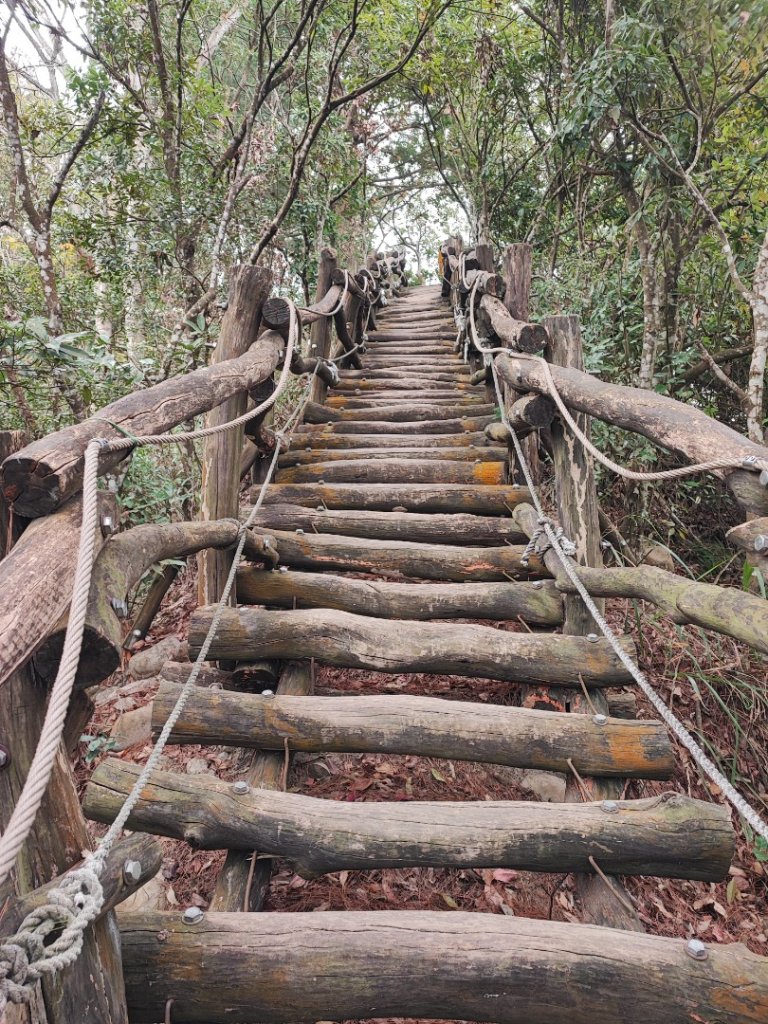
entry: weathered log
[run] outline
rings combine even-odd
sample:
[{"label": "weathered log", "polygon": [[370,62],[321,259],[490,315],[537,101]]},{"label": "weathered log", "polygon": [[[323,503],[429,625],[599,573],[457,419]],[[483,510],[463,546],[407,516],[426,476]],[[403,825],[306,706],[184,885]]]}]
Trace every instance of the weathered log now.
[{"label": "weathered log", "polygon": [[324,464],[362,459],[376,461],[397,459],[402,460],[438,460],[443,459],[458,462],[505,462],[508,457],[507,450],[497,446],[488,445],[484,447],[477,446],[433,448],[429,447],[397,448],[384,447],[368,448],[349,448],[342,450],[291,450],[281,457],[278,464],[280,469],[292,466],[317,465],[320,461]]},{"label": "weathered log", "polygon": [[[368,870],[409,866],[504,867],[525,870],[559,872],[590,870],[589,856],[598,848],[602,871],[719,881],[726,876],[736,846],[729,812],[722,806],[671,793],[648,799],[617,802],[616,812],[606,814],[600,803],[554,805],[513,801],[352,803],[256,789],[243,796],[234,795],[231,784],[208,776],[191,776],[157,771],[130,815],[126,827],[182,839],[197,849],[256,849],[292,860],[303,874],[314,875],[348,869]],[[89,818],[108,824],[115,818],[141,767],[109,757],[95,771],[85,792],[84,807]]]},{"label": "weathered log", "polygon": [[[244,355],[256,341],[263,316],[262,308],[272,286],[272,272],[262,267],[241,265],[235,267],[231,275],[227,309],[222,321],[219,339],[211,358],[211,365],[221,364]],[[237,498],[240,481],[240,457],[243,447],[244,429],[240,427],[219,433],[205,439],[203,449],[200,517],[203,521],[216,521],[237,515]],[[208,549],[200,552],[198,559],[198,600],[200,604],[214,603],[220,599],[231,563],[232,552]],[[232,396],[209,412],[205,422],[206,428],[217,427],[241,416],[246,412],[248,396],[244,391]]]},{"label": "weathered log", "polygon": [[[120,664],[123,639],[121,620],[127,613],[126,599],[132,589],[151,566],[167,558],[183,558],[205,547],[230,548],[237,540],[238,529],[237,520],[229,519],[217,522],[193,522],[139,526],[111,538],[99,555],[93,569],[81,656],[75,680],[77,688],[91,686],[109,676]],[[66,622],[62,622],[45,640],[36,655],[35,664],[40,676],[49,681],[55,677],[63,646]]]},{"label": "weathered log", "polygon": [[[162,863],[162,847],[155,838],[144,835],[133,835],[119,838],[106,858],[100,877],[104,893],[104,902],[98,914],[97,921],[125,900],[158,873]],[[51,892],[65,882],[68,875],[82,866],[81,861],[68,870],[42,886],[19,897],[11,896],[3,906],[3,912],[0,918],[0,938],[14,934],[26,915],[49,902]],[[124,871],[127,863],[133,865],[130,872]]]},{"label": "weathered log", "polygon": [[[66,1024],[76,1021],[80,1024],[128,1024],[122,972],[120,946],[114,916],[111,912],[85,931],[82,951],[72,966],[42,980],[42,994],[35,994],[34,1024]],[[15,893],[23,897],[72,867],[91,845],[67,751],[62,743],[55,758],[50,779],[28,836],[15,862],[13,880]],[[10,755],[10,762],[0,773],[0,832],[5,831],[13,808],[17,802],[38,746],[45,710],[45,693],[28,664],[7,676],[0,687],[0,742]],[[14,1024],[21,1018],[10,1016]]]},{"label": "weathered log", "polygon": [[495,547],[471,547],[446,544],[427,544],[319,534],[298,535],[292,532],[252,529],[246,541],[245,554],[251,558],[252,544],[263,534],[268,534],[277,546],[282,566],[310,569],[380,573],[397,573],[416,578],[458,582],[469,581],[501,581],[516,576],[536,576],[547,575],[540,557],[532,556],[527,567],[521,562],[525,546],[511,544]]},{"label": "weathered log", "polygon": [[[289,612],[244,608],[226,610],[210,651],[211,659],[225,658],[246,659],[264,657],[288,659],[300,656],[336,666],[362,668],[394,673],[424,672],[497,679],[510,682],[532,682],[569,683],[582,676],[586,685],[613,686],[631,682],[631,678],[606,641],[589,642],[585,638],[510,632],[479,625],[374,619],[339,611],[313,610]],[[198,653],[213,613],[211,607],[195,610],[190,621],[189,644],[194,656]],[[622,642],[627,650],[634,651],[633,643],[627,638]]]},{"label": "weathered log", "polygon": [[[768,460],[768,448],[757,444],[698,409],[652,391],[609,383],[575,369],[551,366],[551,373],[564,402],[572,409],[640,434],[693,463],[722,458],[733,459],[737,464],[750,456]],[[524,357],[502,353],[495,359],[498,370],[507,384],[517,390],[549,393],[540,364]],[[737,468],[731,471],[717,471],[731,490],[739,503],[757,515],[768,515],[768,488],[760,484],[759,474],[750,470]]]},{"label": "weathered log", "polygon": [[549,428],[554,418],[556,410],[554,403],[547,395],[527,395],[514,402],[510,407],[507,414],[510,424],[519,436],[524,436],[534,430],[539,430]]},{"label": "weathered log", "polygon": [[[456,434],[481,431],[488,423],[495,422],[495,416],[470,416],[459,410],[457,418],[445,419],[435,417],[435,411],[427,409],[433,418],[406,420],[387,420],[372,416],[368,419],[360,419],[344,418],[329,420],[328,417],[337,415],[321,406],[325,413],[319,413],[317,422],[305,420],[306,425],[299,428],[299,433],[309,433],[316,436],[327,434],[400,434],[404,432],[415,434]],[[318,425],[323,429],[317,430]]]},{"label": "weathered log", "polygon": [[514,243],[506,246],[502,260],[502,274],[505,284],[504,305],[513,318],[520,321],[528,321],[530,314],[530,288],[532,277],[532,246],[528,243]]},{"label": "weathered log", "polygon": [[[117,439],[129,435],[157,434],[212,409],[233,396],[244,393],[272,374],[284,349],[284,342],[278,334],[266,331],[248,352],[238,358],[212,365],[133,393],[110,404],[85,421],[62,429],[28,446],[6,460],[2,467],[3,492],[17,513],[31,518],[49,514],[81,488],[85,449],[93,438]],[[101,456],[99,472],[104,472],[126,457],[126,450]]]},{"label": "weathered log", "polygon": [[[395,434],[388,433],[385,439],[378,433],[368,435],[362,434],[348,435],[327,433],[321,431],[297,433],[292,436],[290,452],[300,451],[304,453],[334,451],[363,448],[378,449],[384,447],[388,449],[398,449],[421,448],[427,450],[442,448],[454,448],[458,446],[488,446],[483,450],[489,450],[489,439],[484,432],[465,431],[459,434],[411,434],[408,428],[404,428],[404,432]],[[503,441],[506,445],[508,433]]]},{"label": "weathered log", "polygon": [[751,554],[756,553],[765,556],[768,551],[768,516],[751,520],[730,529],[726,535],[726,539],[732,544]]},{"label": "weathered log", "polygon": [[[69,605],[78,549],[82,515],[80,498],[70,501],[55,514],[30,524],[7,557],[0,562],[0,634],[4,638],[0,648],[0,688],[12,672],[29,660],[54,628],[64,619]],[[110,522],[113,529],[117,520],[115,495],[99,492],[99,521]],[[96,552],[104,542],[101,524],[96,534]]]},{"label": "weathered log", "polygon": [[131,651],[137,643],[145,638],[165,596],[177,577],[180,569],[179,565],[175,563],[168,563],[155,577],[148,591],[139,613],[134,618],[130,633],[123,644],[124,649]]},{"label": "weathered log", "polygon": [[366,483],[427,483],[442,482],[458,484],[473,483],[484,485],[503,485],[506,481],[506,468],[504,463],[499,461],[467,462],[435,459],[421,460],[392,458],[376,460],[362,459],[350,459],[301,465],[281,469],[277,475],[277,483],[317,482]]},{"label": "weathered log", "polygon": [[[528,540],[518,525],[509,517],[489,517],[465,514],[427,514],[396,512],[315,509],[294,505],[269,505],[258,512],[252,526],[270,530],[292,531],[302,530],[309,533],[330,534],[388,540],[479,545],[499,545],[506,542],[517,543]],[[242,517],[251,510],[243,509]]]},{"label": "weathered log", "polygon": [[[213,911],[233,911],[254,912],[262,909],[272,871],[272,859],[256,857],[258,852],[255,848],[249,855],[231,849],[218,875],[210,906]],[[288,745],[282,742],[278,748],[267,749],[267,744],[236,744],[243,747],[262,747],[266,749],[254,756],[244,779],[250,786],[259,789],[283,790],[283,779],[287,776],[289,752]],[[310,665],[305,662],[288,663],[281,673],[276,690],[279,700],[305,699],[312,691],[312,674]],[[236,700],[248,699],[246,695],[236,694]],[[172,691],[178,694],[180,688],[171,686]],[[273,753],[273,749],[279,750],[279,754]],[[162,688],[167,694],[168,686]]]},{"label": "weathered log", "polygon": [[239,602],[287,608],[332,608],[376,617],[421,620],[464,618],[508,621],[520,618],[529,624],[554,626],[561,624],[563,616],[561,596],[551,581],[504,583],[419,584],[386,582],[317,573],[285,572],[273,573],[245,565],[238,570],[237,589]]},{"label": "weathered log", "polygon": [[[441,405],[437,407],[428,404],[386,405],[357,410],[336,410],[325,405],[317,406],[307,403],[305,410],[304,422],[308,424],[344,424],[354,422],[386,422],[409,423],[425,421],[444,421],[449,422],[462,417],[478,419],[485,417],[487,421],[493,420],[494,407],[488,404],[471,407],[456,405]],[[403,431],[401,426],[398,432]]]},{"label": "weathered log", "polygon": [[[415,696],[269,697],[202,691],[181,715],[170,737],[170,743],[212,744],[283,751],[287,740],[291,750],[405,754],[462,760],[555,771],[569,771],[569,757],[578,771],[593,775],[626,776],[667,779],[674,769],[674,754],[664,726],[660,723],[610,719],[600,726],[586,716],[565,716],[558,713]],[[152,721],[155,734],[161,730],[177,700],[181,687],[164,683],[154,700]]]},{"label": "weathered log", "polygon": [[412,484],[406,485],[364,485],[270,484],[266,490],[265,505],[288,503],[318,508],[391,511],[402,507],[407,511],[427,513],[474,513],[482,515],[505,515],[519,503],[531,500],[528,488],[518,486],[476,487],[457,484],[449,485]]},{"label": "weathered log", "polygon": [[[23,528],[23,520],[14,517],[8,502],[0,490],[0,560],[8,554]],[[0,465],[7,458],[24,447],[27,442],[27,433],[22,430],[0,430]]]},{"label": "weathered log", "polygon": [[341,378],[335,389],[335,394],[339,396],[378,394],[385,394],[391,391],[421,392],[425,394],[433,392],[443,392],[446,388],[476,396],[477,390],[464,378],[447,374],[440,377],[405,373],[398,374],[393,373],[385,377],[372,376],[378,371],[370,371],[372,377],[354,378]]},{"label": "weathered log", "polygon": [[454,389],[412,392],[412,391],[386,388],[368,392],[364,395],[348,394],[335,395],[326,400],[325,407],[332,409],[367,409],[375,410],[383,406],[392,406],[400,404],[433,405],[439,411],[442,406],[461,405],[463,409],[477,410],[478,414],[490,411],[490,403],[484,402],[483,396]]},{"label": "weathered log", "polygon": [[[591,596],[632,598],[651,602],[676,623],[689,623],[733,637],[764,653],[768,653],[768,602],[742,590],[698,582],[652,566],[645,566],[597,569],[573,565]],[[566,577],[555,553],[549,550],[543,557],[545,565],[555,578],[559,590],[564,593],[575,593],[575,588]],[[513,518],[529,536],[535,527],[537,517],[532,505],[522,504],[513,511]]]},{"label": "weathered log", "polygon": [[684,939],[617,933],[608,929],[486,913],[407,911],[341,912],[298,914],[274,913],[250,916],[209,914],[196,926],[184,925],[178,912],[120,915],[130,1013],[133,1024],[153,1024],[162,1019],[167,998],[174,997],[173,1024],[237,1024],[257,1019],[265,1024],[286,1024],[298,1020],[381,1018],[486,1020],[489,1016],[501,1024],[687,1024],[698,1019],[726,1024],[762,1024],[768,1017],[768,961],[738,944],[708,944],[703,964],[686,955]]},{"label": "weathered log", "polygon": [[428,383],[456,382],[457,386],[464,386],[471,374],[468,367],[455,364],[447,368],[418,366],[411,369],[395,366],[377,369],[367,366],[362,370],[340,370],[340,386],[363,386],[367,383],[374,385],[385,385],[391,381],[415,382],[424,381]]},{"label": "weathered log", "polygon": [[532,323],[514,319],[501,300],[485,294],[480,301],[480,307],[487,314],[493,331],[501,344],[515,351],[531,353],[537,353],[542,351],[548,340],[547,330],[542,324]]},{"label": "weathered log", "polygon": [[[310,353],[322,359],[328,359],[331,354],[331,332],[329,319],[322,317],[310,326]],[[336,267],[336,252],[331,248],[325,247],[321,249],[318,267],[315,297],[317,301],[321,300],[332,285],[332,274]],[[310,397],[312,401],[321,403],[326,393],[326,386],[322,378],[316,377],[312,383]]]},{"label": "weathered log", "polygon": [[464,296],[470,293],[476,285],[476,293],[484,297],[497,297],[500,301],[504,294],[505,285],[502,277],[489,270],[477,269],[467,271],[464,276],[464,281],[460,283],[459,290]]}]

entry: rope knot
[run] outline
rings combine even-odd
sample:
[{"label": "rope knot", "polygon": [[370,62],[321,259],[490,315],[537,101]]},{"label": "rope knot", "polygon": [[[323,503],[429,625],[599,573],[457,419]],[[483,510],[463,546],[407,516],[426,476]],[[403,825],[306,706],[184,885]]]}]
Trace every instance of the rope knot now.
[{"label": "rope knot", "polygon": [[553,545],[549,537],[549,530],[553,534],[555,542],[568,557],[575,557],[577,550],[576,545],[565,534],[562,526],[556,525],[552,518],[546,515],[542,515],[537,518],[537,523],[521,558],[521,564],[527,568],[531,557],[535,554],[542,555]]}]

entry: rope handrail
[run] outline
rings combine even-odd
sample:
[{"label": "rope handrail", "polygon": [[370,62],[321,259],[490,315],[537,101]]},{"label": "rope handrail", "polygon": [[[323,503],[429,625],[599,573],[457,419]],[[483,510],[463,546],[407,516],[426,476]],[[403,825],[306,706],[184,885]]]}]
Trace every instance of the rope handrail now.
[{"label": "rope handrail", "polygon": [[[0,1015],[9,1002],[26,1002],[32,993],[29,984],[74,962],[82,950],[84,929],[97,917],[104,899],[99,876],[107,856],[155,768],[174,726],[193,690],[226,607],[249,529],[260,509],[287,435],[294,429],[306,405],[317,368],[317,363],[304,392],[285,426],[276,433],[277,443],[264,481],[247,520],[240,528],[232,564],[205,640],[174,707],[148,759],[112,825],[78,870],[69,874],[65,883],[51,894],[46,905],[28,915],[14,936],[0,944]],[[36,751],[21,793],[0,842],[0,881],[4,881],[29,833],[48,784],[60,742],[80,654],[94,559],[94,542],[97,514],[98,457],[104,451],[118,451],[140,446],[188,442],[235,429],[269,409],[284,390],[289,378],[291,357],[298,338],[298,318],[295,307],[291,304],[288,338],[281,373],[274,393],[252,410],[222,425],[185,432],[91,441],[86,449],[80,539],[69,619],[62,655]],[[55,930],[64,928],[52,944],[46,945],[44,940]]]},{"label": "rope handrail", "polygon": [[[768,842],[768,824],[757,811],[738,791],[706,753],[693,736],[667,706],[639,667],[624,649],[579,576],[571,556],[575,551],[571,542],[545,512],[519,438],[507,415],[503,392],[493,355],[509,350],[502,348],[488,348],[481,344],[474,317],[474,300],[477,288],[477,280],[470,293],[468,319],[472,342],[489,362],[497,401],[503,424],[509,432],[520,467],[530,492],[538,520],[529,548],[539,550],[541,537],[546,536],[548,546],[554,551],[566,574],[616,655],[643,692],[665,724],[688,751],[698,766],[721,791],[725,798],[759,836]],[[677,476],[703,471],[702,467],[709,468],[710,462],[696,466],[689,466],[673,472]],[[728,460],[726,467],[720,464],[726,460],[713,460],[716,468],[744,467],[743,461]],[[549,373],[553,397],[558,405],[565,406]],[[544,359],[525,353],[526,358],[532,358],[547,365]],[[576,427],[575,435],[581,442],[584,434]],[[569,424],[572,419],[566,408],[564,416]],[[584,446],[590,451],[594,446],[590,444]],[[652,474],[645,479],[660,478]]]}]

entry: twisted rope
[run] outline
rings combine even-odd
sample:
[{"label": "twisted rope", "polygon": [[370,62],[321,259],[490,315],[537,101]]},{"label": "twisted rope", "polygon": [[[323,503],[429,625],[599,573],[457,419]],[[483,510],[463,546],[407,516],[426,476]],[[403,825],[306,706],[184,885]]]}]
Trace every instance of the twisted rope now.
[{"label": "twisted rope", "polygon": [[[77,871],[70,872],[60,886],[51,893],[46,904],[28,914],[15,935],[0,945],[0,1016],[9,1002],[27,1002],[31,995],[30,984],[73,963],[81,953],[84,930],[98,915],[103,905],[103,891],[99,878],[107,856],[154,771],[167,741],[195,686],[228,602],[250,527],[259,512],[281,450],[306,405],[317,368],[317,363],[300,402],[281,431],[276,431],[276,447],[256,501],[245,523],[240,527],[232,564],[204,641],[188,677],[148,759],[109,830]],[[281,374],[275,392],[255,409],[222,425],[183,433],[91,441],[86,449],[83,484],[83,516],[69,621],[62,656],[39,741],[24,787],[0,842],[0,881],[4,880],[30,830],[48,784],[61,737],[80,654],[92,573],[97,510],[98,456],[103,451],[114,451],[136,446],[186,442],[231,430],[261,414],[272,406],[287,384],[291,359],[298,333],[298,320],[295,308],[291,303],[289,333]],[[61,928],[61,932],[50,945],[43,940]]]},{"label": "twisted rope", "polygon": [[510,433],[517,458],[538,515],[538,522],[568,577],[618,658],[633,678],[666,725],[688,751],[697,765],[722,792],[725,798],[750,826],[756,834],[768,841],[768,824],[735,788],[669,708],[641,670],[623,648],[618,639],[581,580],[562,536],[562,528],[555,529],[551,519],[545,513],[520,442],[507,416],[495,362],[491,362],[491,367],[496,395],[503,423]]}]

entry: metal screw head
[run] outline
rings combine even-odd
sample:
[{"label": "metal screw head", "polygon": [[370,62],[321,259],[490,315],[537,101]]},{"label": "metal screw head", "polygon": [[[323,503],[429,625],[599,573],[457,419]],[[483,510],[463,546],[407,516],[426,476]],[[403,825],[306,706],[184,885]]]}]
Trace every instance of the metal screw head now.
[{"label": "metal screw head", "polygon": [[182,919],[183,923],[191,925],[200,923],[204,915],[202,909],[196,906],[192,906],[185,909],[182,915]]},{"label": "metal screw head", "polygon": [[596,713],[593,717],[593,722],[598,725],[605,725],[607,722],[607,716],[602,713]]},{"label": "metal screw head", "polygon": [[743,465],[749,467],[754,465],[757,461],[757,455],[749,455],[743,458]]},{"label": "metal screw head", "polygon": [[586,635],[587,641],[591,643],[595,643],[599,641],[599,636],[595,633],[590,633]]},{"label": "metal screw head", "polygon": [[601,810],[606,813],[612,814],[618,812],[619,808],[618,803],[613,800],[604,800],[601,804]]},{"label": "metal screw head", "polygon": [[543,585],[543,581],[539,580],[535,580],[537,581],[533,581],[532,586],[535,589],[541,589]]},{"label": "metal screw head", "polygon": [[101,532],[103,537],[107,537],[114,532],[114,521],[112,515],[104,515],[101,517],[100,524]]},{"label": "metal screw head", "polygon": [[123,879],[128,884],[135,884],[140,881],[142,873],[142,866],[140,861],[129,859],[123,863]]},{"label": "metal screw head", "polygon": [[304,534],[304,530],[301,528],[296,528],[295,532],[299,535],[303,535]]},{"label": "metal screw head", "polygon": [[128,606],[125,601],[115,597],[111,597],[110,603],[118,618],[126,618],[128,615]]},{"label": "metal screw head", "polygon": [[288,567],[286,566],[280,566],[279,568],[279,572],[283,573],[283,574],[288,572]]},{"label": "metal screw head", "polygon": [[271,697],[275,695],[275,694],[274,690],[267,688],[262,691],[262,696]]},{"label": "metal screw head", "polygon": [[768,549],[768,535],[760,534],[755,537],[754,544],[754,551],[760,552]]},{"label": "metal screw head", "polygon": [[708,951],[704,942],[699,939],[693,938],[688,940],[685,947],[687,955],[696,960],[706,960],[708,957]]},{"label": "metal screw head", "polygon": [[0,770],[7,768],[11,762],[11,758],[10,751],[4,745],[0,744]]},{"label": "metal screw head", "polygon": [[320,485],[324,485],[325,484],[325,480],[324,479],[320,479],[316,482]]},{"label": "metal screw head", "polygon": [[249,792],[250,788],[249,784],[245,780],[241,780],[234,783],[232,787],[233,791],[236,795],[245,795]]}]

